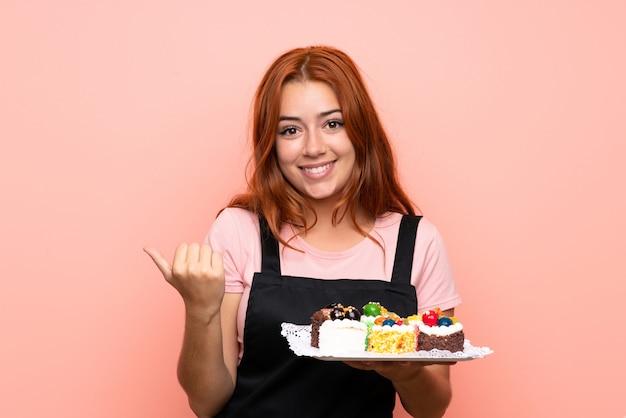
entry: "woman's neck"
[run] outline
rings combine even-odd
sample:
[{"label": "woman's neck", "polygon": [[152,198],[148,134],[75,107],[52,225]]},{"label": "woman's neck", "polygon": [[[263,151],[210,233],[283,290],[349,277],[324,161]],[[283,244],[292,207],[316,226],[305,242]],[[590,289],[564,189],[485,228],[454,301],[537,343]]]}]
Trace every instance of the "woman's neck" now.
[{"label": "woman's neck", "polygon": [[314,247],[326,251],[342,251],[351,248],[361,242],[365,237],[365,233],[369,233],[374,225],[374,218],[368,215],[362,210],[357,210],[356,219],[356,225],[349,213],[345,213],[345,209],[341,208],[337,214],[337,223],[333,223],[333,216],[332,207],[321,207],[321,205],[316,205],[316,214],[310,214],[307,218],[309,226],[315,221],[314,226],[304,233],[301,229],[297,229],[302,239]]}]

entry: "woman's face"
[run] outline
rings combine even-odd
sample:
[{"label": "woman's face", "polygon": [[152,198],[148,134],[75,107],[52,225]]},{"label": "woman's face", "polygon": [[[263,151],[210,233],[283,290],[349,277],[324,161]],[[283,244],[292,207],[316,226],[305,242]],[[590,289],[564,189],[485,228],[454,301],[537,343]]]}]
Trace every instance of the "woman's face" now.
[{"label": "woman's face", "polygon": [[284,85],[281,95],[281,102],[276,145],[278,163],[281,171],[287,180],[303,195],[313,200],[337,200],[347,183],[355,166],[355,150],[345,130],[343,116],[335,93],[326,83],[313,81],[289,82]]}]

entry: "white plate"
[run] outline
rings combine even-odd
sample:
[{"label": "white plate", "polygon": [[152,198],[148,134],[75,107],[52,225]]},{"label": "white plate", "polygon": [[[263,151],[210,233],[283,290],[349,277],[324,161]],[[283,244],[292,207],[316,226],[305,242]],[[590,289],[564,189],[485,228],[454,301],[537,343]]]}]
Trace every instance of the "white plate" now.
[{"label": "white plate", "polygon": [[305,356],[327,361],[412,361],[435,362],[453,362],[466,361],[485,357],[494,352],[488,347],[476,347],[471,345],[469,340],[465,340],[463,351],[454,353],[447,350],[442,350],[420,351],[403,354],[385,354],[365,352],[352,352],[342,353],[341,356],[331,356],[321,355],[318,348],[310,346],[310,325],[298,325],[284,322],[281,326],[281,335],[287,339],[290,348],[297,356]]}]

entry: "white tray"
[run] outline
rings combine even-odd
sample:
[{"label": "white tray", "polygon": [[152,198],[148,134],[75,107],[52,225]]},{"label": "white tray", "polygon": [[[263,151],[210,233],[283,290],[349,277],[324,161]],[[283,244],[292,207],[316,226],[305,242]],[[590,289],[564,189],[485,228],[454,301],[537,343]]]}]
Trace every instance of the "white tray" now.
[{"label": "white tray", "polygon": [[447,350],[440,350],[420,351],[403,354],[388,354],[372,353],[363,351],[342,353],[341,356],[329,356],[320,354],[319,349],[310,345],[310,339],[311,325],[299,325],[288,323],[281,323],[281,335],[287,339],[290,348],[297,356],[305,356],[327,361],[411,361],[434,362],[455,362],[472,360],[484,357],[494,352],[488,347],[476,347],[471,345],[469,340],[466,339],[464,343],[464,351],[453,353]]}]

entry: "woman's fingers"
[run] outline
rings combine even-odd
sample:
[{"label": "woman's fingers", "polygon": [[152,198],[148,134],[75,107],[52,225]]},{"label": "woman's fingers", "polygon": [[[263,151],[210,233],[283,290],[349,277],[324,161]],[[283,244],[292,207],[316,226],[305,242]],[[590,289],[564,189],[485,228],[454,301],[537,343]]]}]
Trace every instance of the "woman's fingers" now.
[{"label": "woman's fingers", "polygon": [[176,248],[173,259],[172,266],[173,275],[178,276],[182,275],[186,273],[186,268],[187,252],[188,244],[182,243]]},{"label": "woman's fingers", "polygon": [[169,284],[177,290],[184,300],[187,307],[203,312],[215,312],[219,310],[224,293],[224,269],[221,254],[212,250],[208,244],[182,243],[176,249],[171,266],[160,252],[151,247],[145,247],[144,251],[151,257]]},{"label": "woman's fingers", "polygon": [[164,276],[169,282],[171,278],[184,280],[193,279],[220,278],[223,274],[223,266],[221,254],[212,250],[209,244],[188,243],[182,243],[176,248],[171,266],[159,251],[152,247],[147,246],[143,249],[152,259]]},{"label": "woman's fingers", "polygon": [[211,265],[213,264],[212,259],[213,254],[216,254],[208,244],[204,244],[200,246],[199,251],[199,260],[201,264],[206,264]]},{"label": "woman's fingers", "polygon": [[157,267],[161,272],[166,279],[169,280],[172,274],[172,268],[168,261],[164,258],[158,250],[150,246],[146,246],[143,250],[149,255]]},{"label": "woman's fingers", "polygon": [[186,263],[189,265],[200,262],[200,245],[197,243],[191,243],[187,245],[186,246]]},{"label": "woman's fingers", "polygon": [[218,271],[223,271],[223,260],[220,252],[212,252],[211,257],[211,263],[214,269]]}]

